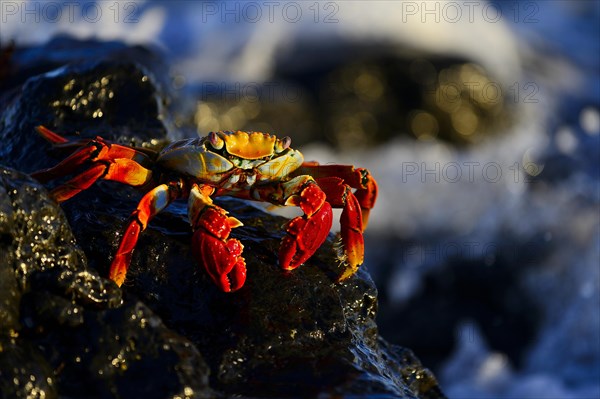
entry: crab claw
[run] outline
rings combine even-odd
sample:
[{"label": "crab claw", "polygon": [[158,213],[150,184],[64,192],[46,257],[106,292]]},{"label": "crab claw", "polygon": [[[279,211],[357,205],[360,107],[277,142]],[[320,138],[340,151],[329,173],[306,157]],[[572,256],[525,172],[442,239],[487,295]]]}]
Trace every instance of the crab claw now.
[{"label": "crab claw", "polygon": [[297,217],[290,221],[285,227],[287,234],[282,240],[279,253],[279,258],[281,267],[286,270],[293,270],[310,258],[314,253],[324,242],[330,230],[333,216],[331,206],[326,201],[318,212],[309,217]]},{"label": "crab claw", "polygon": [[325,201],[325,195],[317,185],[310,185],[301,192],[300,208],[306,213],[303,217],[297,217],[288,222],[285,228],[287,234],[282,240],[279,253],[280,266],[286,270],[290,270],[294,269],[306,261],[324,242],[331,228],[333,216],[331,205]]},{"label": "crab claw", "polygon": [[207,207],[202,213],[197,223],[192,239],[192,244],[194,257],[202,262],[207,272],[215,284],[224,292],[232,292],[242,287],[246,279],[246,264],[242,256],[243,246],[238,239],[228,239],[232,228],[240,226],[242,222],[232,217],[228,217],[223,209],[215,207]]}]

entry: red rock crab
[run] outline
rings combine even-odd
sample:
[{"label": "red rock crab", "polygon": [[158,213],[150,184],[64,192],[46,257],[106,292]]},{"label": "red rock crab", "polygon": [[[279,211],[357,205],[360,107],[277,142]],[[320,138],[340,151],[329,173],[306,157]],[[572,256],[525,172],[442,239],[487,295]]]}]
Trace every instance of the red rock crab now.
[{"label": "red rock crab", "polygon": [[147,191],[131,215],[110,268],[109,277],[119,286],[123,284],[139,234],[144,230],[152,218],[176,199],[188,199],[188,216],[193,232],[193,249],[195,257],[218,287],[225,292],[235,291],[243,286],[246,278],[246,265],[242,255],[243,245],[239,240],[229,237],[232,229],[241,226],[241,222],[213,202],[212,198],[225,195],[284,206],[299,206],[304,214],[289,221],[284,227],[286,234],[281,243],[279,253],[279,265],[286,270],[293,270],[310,258],[326,239],[332,224],[332,207],[343,208],[340,219],[342,243],[347,265],[339,280],[345,279],[354,274],[364,259],[363,231],[366,226],[370,209],[374,206],[377,195],[377,184],[366,169],[345,165],[321,165],[315,162],[304,162],[302,154],[290,147],[290,137],[281,138],[260,132],[227,131],[211,132],[206,137],[175,141],[159,152],[112,143],[100,138],[70,141],[42,126],[37,126],[38,133],[56,146],[76,149],[71,155],[53,167],[32,173],[33,177],[44,183],[59,177],[74,175],[72,179],[54,188],[50,194],[59,202],[65,201],[91,186],[98,179],[112,180],[140,188]]}]

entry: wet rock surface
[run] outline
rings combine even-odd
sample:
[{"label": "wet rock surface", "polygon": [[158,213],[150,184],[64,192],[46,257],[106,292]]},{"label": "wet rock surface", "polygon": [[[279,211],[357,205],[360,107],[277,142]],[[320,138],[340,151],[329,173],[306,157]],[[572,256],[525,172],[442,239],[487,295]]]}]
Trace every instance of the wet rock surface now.
[{"label": "wet rock surface", "polygon": [[[60,207],[48,198],[45,188],[22,173],[53,165],[61,158],[34,131],[34,125],[45,124],[63,134],[100,135],[115,141],[150,147],[159,146],[166,136],[163,105],[167,102],[142,50],[136,48],[129,54],[122,46],[83,42],[71,58],[67,54],[46,70],[32,61],[27,70],[36,72],[1,94],[0,137],[5,145],[0,150],[0,232],[3,257],[0,261],[0,386],[3,397],[25,397],[41,391],[48,397],[304,397],[308,396],[430,398],[444,398],[433,376],[408,349],[391,346],[379,337],[375,317],[377,310],[377,290],[365,267],[343,284],[333,283],[340,270],[332,236],[306,265],[288,274],[277,267],[277,251],[285,219],[267,214],[242,200],[220,199],[219,204],[245,224],[232,234],[243,242],[248,269],[247,285],[233,295],[220,292],[191,256],[191,236],[184,203],[176,203],[154,219],[139,241],[125,285],[121,290],[105,278],[125,222],[142,194],[132,188],[109,182],[100,182]],[[25,54],[35,61],[35,49],[15,50],[13,57],[22,64]],[[54,48],[66,45],[59,40],[48,44]]]},{"label": "wet rock surface", "polygon": [[0,386],[3,397],[93,397],[130,397],[134,394],[153,394],[156,388],[147,384],[146,374],[161,375],[160,388],[165,395],[184,394],[186,389],[196,392],[207,392],[207,366],[190,341],[165,327],[160,318],[139,300],[132,298],[123,301],[121,291],[110,281],[100,277],[96,271],[87,267],[85,254],[76,244],[64,214],[58,205],[49,198],[43,186],[19,172],[10,169],[0,168],[0,230],[3,257],[0,261],[2,292],[0,299]]}]

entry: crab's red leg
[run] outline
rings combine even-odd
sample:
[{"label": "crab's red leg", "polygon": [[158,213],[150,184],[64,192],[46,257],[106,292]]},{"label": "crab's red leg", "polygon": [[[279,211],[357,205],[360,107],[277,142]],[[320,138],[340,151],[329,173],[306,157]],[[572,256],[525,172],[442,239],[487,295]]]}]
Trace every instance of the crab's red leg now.
[{"label": "crab's red leg", "polygon": [[133,251],[136,245],[140,233],[144,230],[151,219],[158,213],[164,209],[174,200],[182,195],[181,185],[177,182],[172,182],[168,184],[162,184],[156,187],[144,195],[131,215],[130,220],[125,230],[117,251],[110,267],[109,278],[113,280],[118,286],[122,285],[126,277],[127,270],[130,264]]},{"label": "crab's red leg", "polygon": [[[113,180],[134,186],[138,186],[148,183],[152,176],[151,171],[141,165],[150,163],[147,155],[132,148],[107,142],[100,137],[98,137],[89,141],[68,157],[54,167],[32,173],[32,177],[42,182],[46,182],[55,178],[75,173],[83,167],[89,167],[72,179],[52,190],[51,195],[59,202],[63,202],[89,187],[98,179]],[[68,143],[65,138],[41,126],[37,128],[42,136],[55,144],[63,144]]]},{"label": "crab's red leg", "polygon": [[[326,194],[327,200],[334,207],[343,209],[340,220],[342,242],[348,266],[337,280],[343,280],[353,275],[364,260],[364,243],[363,232],[367,225],[369,212],[375,203],[377,195],[377,185],[366,169],[360,168],[356,169],[350,165],[320,165],[315,162],[305,162],[298,173],[306,172],[311,174]],[[356,192],[352,193],[352,188],[356,188]]]},{"label": "crab's red leg", "polygon": [[73,173],[87,162],[95,158],[95,155],[98,151],[98,147],[94,145],[92,140],[89,145],[84,146],[69,156],[53,167],[37,171],[30,175],[40,182],[45,183],[53,179]]},{"label": "crab's red leg", "polygon": [[36,127],[36,131],[44,138],[50,142],[54,144],[64,144],[69,142],[69,140],[62,136],[54,132],[42,125],[40,125]]},{"label": "crab's red leg", "polygon": [[328,202],[334,207],[343,209],[340,219],[341,234],[342,242],[348,266],[338,279],[340,281],[352,276],[358,269],[364,260],[364,252],[363,221],[359,202],[353,193],[349,185],[345,184],[341,178],[335,177],[325,177],[323,178],[318,178],[317,182],[322,190],[326,193]]},{"label": "crab's red leg", "polygon": [[[36,131],[45,139],[52,144],[54,148],[60,149],[68,154],[75,152],[76,150],[89,144],[92,139],[88,138],[82,138],[74,140],[70,140],[52,131],[44,126],[41,125],[36,127]],[[150,157],[156,156],[157,154],[155,150],[148,148],[134,148],[108,142],[101,139],[101,141],[113,148],[113,154],[117,148],[121,151],[121,155],[125,154],[125,158],[133,159],[135,160],[144,166],[149,166]]]},{"label": "crab's red leg", "polygon": [[326,196],[311,176],[298,176],[286,182],[278,182],[274,184],[253,187],[252,198],[280,205],[293,205],[298,206],[304,211],[304,216],[294,218],[284,226],[287,234],[282,240],[279,255],[280,266],[286,270],[294,269],[309,259],[325,240],[332,226],[332,207],[326,200]]},{"label": "crab's red leg", "polygon": [[105,161],[110,162],[121,159],[130,160],[135,162],[143,166],[147,166],[151,164],[150,158],[146,154],[131,147],[121,145],[108,142],[99,137],[82,142],[72,142],[43,126],[38,126],[36,129],[40,135],[50,142],[55,146],[65,146],[72,145],[79,148],[72,154],[53,167],[35,172],[30,175],[36,179],[44,183],[50,180],[77,172],[82,166],[89,165],[90,162],[96,162]]},{"label": "crab's red leg", "polygon": [[242,256],[243,246],[239,240],[229,237],[231,229],[243,225],[240,221],[233,217],[228,216],[225,210],[214,204],[210,196],[215,192],[213,187],[194,184],[190,192],[188,206],[188,212],[193,231],[193,253],[197,260],[202,263],[208,274],[216,285],[224,292],[234,291],[242,287],[246,278],[246,264]]},{"label": "crab's red leg", "polygon": [[294,175],[300,175],[307,174],[312,176],[319,182],[321,178],[332,177],[341,178],[345,183],[356,190],[354,194],[360,205],[363,223],[363,230],[367,228],[369,213],[374,206],[377,198],[378,188],[376,181],[365,168],[355,168],[351,165],[322,165],[316,162],[304,162],[300,168],[294,171]]},{"label": "crab's red leg", "polygon": [[109,161],[93,163],[93,166],[65,183],[54,188],[50,193],[53,198],[58,202],[63,202],[71,198],[89,187],[96,181],[101,178],[107,180],[113,180],[133,186],[140,186],[147,183],[151,180],[152,175],[151,171],[143,167],[133,160],[125,159],[117,159]]}]

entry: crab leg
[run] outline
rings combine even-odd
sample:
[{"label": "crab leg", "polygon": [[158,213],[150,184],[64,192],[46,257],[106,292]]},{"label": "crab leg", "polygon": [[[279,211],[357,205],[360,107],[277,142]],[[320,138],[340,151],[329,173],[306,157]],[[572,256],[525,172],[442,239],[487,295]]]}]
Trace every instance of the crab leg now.
[{"label": "crab leg", "polygon": [[304,216],[296,217],[285,225],[286,236],[282,239],[279,255],[280,266],[286,270],[294,269],[309,259],[325,240],[332,226],[332,211],[331,206],[326,200],[326,195],[316,183],[312,177],[306,175],[296,177],[289,181],[253,187],[252,198],[280,205],[291,205],[298,206],[304,211]]},{"label": "crab leg", "polygon": [[[140,186],[149,182],[152,176],[151,171],[143,166],[140,162],[145,164],[149,162],[147,155],[128,147],[106,142],[100,136],[90,141],[54,167],[32,173],[32,176],[43,183],[53,179],[74,173],[84,166],[89,168],[70,180],[52,190],[51,194],[57,202],[62,202],[67,200],[88,188],[98,179],[113,180],[135,186]],[[69,143],[62,137],[41,126],[37,129],[45,138],[55,144],[62,144]]]},{"label": "crab leg", "polygon": [[112,143],[106,141],[100,136],[82,143],[72,142],[43,126],[38,126],[36,129],[40,135],[53,144],[55,147],[72,145],[80,148],[68,157],[53,167],[35,172],[31,174],[34,178],[43,183],[53,179],[75,173],[82,167],[94,162],[121,162],[125,165],[134,162],[142,166],[147,166],[151,164],[150,159],[146,154],[133,148]]},{"label": "crab leg", "polygon": [[344,183],[343,179],[336,177],[324,177],[316,180],[322,190],[326,193],[328,202],[334,207],[343,209],[340,219],[340,232],[348,266],[338,278],[338,282],[344,280],[356,273],[359,267],[363,263],[364,259],[363,221],[359,202],[353,193],[350,186]]},{"label": "crab leg", "polygon": [[363,230],[367,227],[370,210],[374,207],[377,198],[378,188],[375,180],[366,168],[355,168],[351,165],[322,165],[317,162],[304,162],[301,167],[294,172],[294,175],[302,175],[307,174],[313,176],[319,183],[322,178],[334,177],[341,178],[347,185],[357,190],[354,194],[360,205],[362,214]]},{"label": "crab leg", "polygon": [[[363,232],[367,225],[369,212],[375,203],[377,194],[377,185],[366,169],[356,169],[350,165],[320,165],[315,162],[305,162],[301,168],[301,172],[308,172],[314,177],[321,188],[327,195],[327,200],[334,207],[343,209],[340,220],[342,242],[348,265],[338,279],[340,281],[344,280],[355,274],[359,266],[364,262],[364,243]],[[356,192],[352,193],[352,188],[357,188]]]},{"label": "crab leg", "polygon": [[177,182],[172,182],[168,184],[162,184],[156,187],[144,195],[131,215],[130,220],[125,230],[110,268],[109,276],[118,286],[122,285],[125,279],[127,271],[131,261],[133,251],[136,245],[140,233],[144,230],[151,219],[157,214],[164,209],[173,201],[181,196],[181,185]]},{"label": "crab leg", "polygon": [[151,181],[151,171],[143,167],[134,161],[125,159],[117,159],[109,162],[105,162],[97,163],[93,166],[65,183],[51,190],[50,195],[58,202],[63,202],[78,194],[89,187],[100,178],[107,180],[113,180],[133,186],[140,186]]},{"label": "crab leg", "polygon": [[237,218],[227,216],[227,211],[214,204],[210,196],[216,191],[210,186],[194,184],[190,192],[188,204],[188,215],[193,230],[192,245],[194,257],[202,264],[213,281],[222,291],[227,292],[235,291],[243,286],[246,278],[246,264],[242,256],[243,246],[239,240],[229,237],[231,229],[243,225]]},{"label": "crab leg", "polygon": [[53,144],[65,144],[69,142],[69,140],[65,138],[54,132],[42,125],[40,125],[36,127],[36,131],[44,138]]}]

